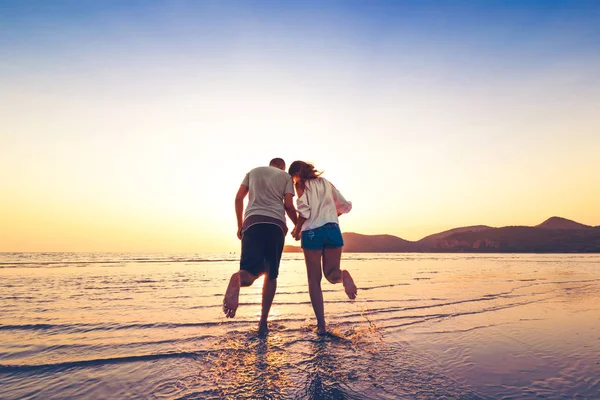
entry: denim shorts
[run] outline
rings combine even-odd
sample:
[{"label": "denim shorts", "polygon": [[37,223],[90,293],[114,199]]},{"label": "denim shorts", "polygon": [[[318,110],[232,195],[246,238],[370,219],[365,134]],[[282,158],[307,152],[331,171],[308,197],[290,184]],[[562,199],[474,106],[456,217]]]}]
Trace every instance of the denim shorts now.
[{"label": "denim shorts", "polygon": [[321,250],[325,248],[334,248],[343,247],[344,243],[338,223],[328,223],[320,227],[302,232],[301,241],[301,248],[309,250]]}]

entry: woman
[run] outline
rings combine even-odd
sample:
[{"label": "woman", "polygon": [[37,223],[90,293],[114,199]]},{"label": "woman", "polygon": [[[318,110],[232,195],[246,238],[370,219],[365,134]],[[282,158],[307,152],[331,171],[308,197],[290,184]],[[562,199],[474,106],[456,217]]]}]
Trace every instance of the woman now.
[{"label": "woman", "polygon": [[338,223],[338,216],[351,210],[352,206],[330,182],[320,176],[322,172],[317,171],[312,164],[301,161],[295,161],[290,166],[288,171],[294,180],[297,193],[297,209],[299,213],[298,221],[292,232],[292,236],[297,240],[301,239],[301,246],[303,250],[307,269],[309,292],[313,309],[317,319],[317,333],[321,335],[326,333],[323,298],[321,287],[322,273],[330,283],[343,283],[345,291],[350,299],[356,298],[357,288],[349,272],[340,268],[342,249],[344,243]]}]

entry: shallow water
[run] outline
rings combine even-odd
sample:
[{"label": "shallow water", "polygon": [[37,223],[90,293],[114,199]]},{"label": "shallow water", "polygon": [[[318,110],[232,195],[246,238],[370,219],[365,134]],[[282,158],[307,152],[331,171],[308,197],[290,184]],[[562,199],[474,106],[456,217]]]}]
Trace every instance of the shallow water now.
[{"label": "shallow water", "polygon": [[221,309],[222,296],[230,275],[238,269],[237,254],[165,254],[1,253],[0,262],[0,398],[294,398],[335,399],[452,398],[463,399],[508,398],[600,398],[600,255],[534,255],[344,254],[342,265],[352,273],[359,289],[359,298],[353,303],[346,298],[342,286],[323,281],[326,315],[330,336],[316,337],[313,312],[308,297],[304,264],[300,254],[284,254],[267,339],[256,337],[261,295],[261,280],[242,290],[238,312],[233,320],[224,319]]}]

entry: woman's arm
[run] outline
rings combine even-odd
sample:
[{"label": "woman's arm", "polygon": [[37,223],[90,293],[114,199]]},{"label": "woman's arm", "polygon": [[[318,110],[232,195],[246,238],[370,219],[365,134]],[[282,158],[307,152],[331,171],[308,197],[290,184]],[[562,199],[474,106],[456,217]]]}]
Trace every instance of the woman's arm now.
[{"label": "woman's arm", "polygon": [[351,202],[346,200],[339,190],[332,184],[331,184],[334,201],[334,202],[336,206],[336,210],[339,217],[342,214],[350,212],[352,208],[352,204]]}]

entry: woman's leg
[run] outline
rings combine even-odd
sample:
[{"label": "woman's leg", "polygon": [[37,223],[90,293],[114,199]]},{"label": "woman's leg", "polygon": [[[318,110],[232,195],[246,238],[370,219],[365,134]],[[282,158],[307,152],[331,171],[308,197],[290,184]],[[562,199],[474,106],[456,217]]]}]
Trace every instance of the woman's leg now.
[{"label": "woman's leg", "polygon": [[340,268],[340,264],[342,251],[342,247],[338,247],[336,248],[325,248],[323,251],[323,271],[326,278],[330,283],[338,283],[342,282],[342,273]]},{"label": "woman's leg", "polygon": [[342,251],[342,247],[338,247],[336,248],[327,248],[323,250],[323,270],[327,280],[332,283],[337,283],[342,282],[347,296],[351,299],[355,299],[357,295],[357,288],[350,274],[347,270],[341,270],[340,265]]},{"label": "woman's leg", "polygon": [[310,250],[304,249],[304,253],[307,272],[309,291],[311,302],[317,321],[317,334],[326,334],[326,326],[324,316],[324,310],[323,297],[321,289],[321,278],[322,280],[321,264],[322,250]]}]

